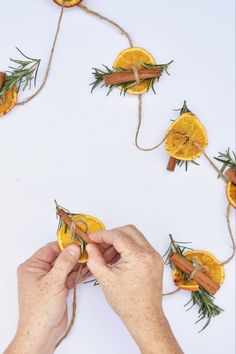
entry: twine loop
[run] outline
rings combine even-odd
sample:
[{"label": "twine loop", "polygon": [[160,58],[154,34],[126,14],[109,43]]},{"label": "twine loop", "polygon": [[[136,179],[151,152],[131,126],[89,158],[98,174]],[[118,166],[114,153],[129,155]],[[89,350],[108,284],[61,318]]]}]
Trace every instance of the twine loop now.
[{"label": "twine loop", "polygon": [[198,260],[194,258],[193,261],[192,266],[193,264],[193,270],[190,275],[189,280],[192,280],[196,274],[197,272],[201,271],[203,272],[207,270],[209,268],[206,266],[201,264]]},{"label": "twine loop", "polygon": [[78,223],[82,223],[85,227],[85,232],[87,235],[88,231],[88,224],[86,222],[79,218],[76,218],[75,220],[74,218],[70,226],[70,233],[72,237],[75,241],[81,241],[79,237],[76,234],[76,229],[78,225]]}]

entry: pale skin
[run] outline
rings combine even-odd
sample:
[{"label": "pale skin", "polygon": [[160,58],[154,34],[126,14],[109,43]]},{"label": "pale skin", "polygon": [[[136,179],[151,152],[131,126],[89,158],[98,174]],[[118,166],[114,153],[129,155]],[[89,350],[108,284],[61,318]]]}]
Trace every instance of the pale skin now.
[{"label": "pale skin", "polygon": [[[162,306],[162,294],[163,260],[156,250],[152,247],[140,231],[131,225],[107,231],[100,231],[89,235],[94,242],[102,245],[106,250],[103,255],[95,245],[87,245],[87,251],[89,255],[87,266],[83,268],[80,281],[85,279],[93,274],[99,282],[108,303],[121,319],[136,342],[142,354],[179,354],[183,353],[177,342],[165,317]],[[39,250],[29,259],[18,268],[19,310],[19,321],[16,335],[4,354],[50,354],[54,352],[57,343],[65,332],[68,325],[67,302],[67,293],[74,285],[78,270],[78,259],[80,255],[80,249],[75,245],[70,245],[61,253],[56,242],[47,245]],[[121,258],[120,263],[116,263]]]}]

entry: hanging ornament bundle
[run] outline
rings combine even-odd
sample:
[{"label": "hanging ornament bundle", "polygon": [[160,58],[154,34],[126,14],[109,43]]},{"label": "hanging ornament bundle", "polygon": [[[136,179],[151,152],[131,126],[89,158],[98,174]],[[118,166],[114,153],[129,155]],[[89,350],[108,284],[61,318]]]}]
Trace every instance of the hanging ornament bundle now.
[{"label": "hanging ornament bundle", "polygon": [[[222,310],[215,302],[215,296],[222,285],[225,277],[224,265],[229,263],[235,255],[235,243],[230,221],[231,206],[236,208],[236,154],[228,148],[225,153],[219,153],[215,160],[222,163],[222,168],[218,167],[205,151],[208,144],[207,131],[197,116],[189,110],[185,101],[177,119],[173,121],[163,136],[161,142],[151,147],[143,147],[140,143],[140,133],[143,117],[143,95],[151,90],[156,95],[155,86],[164,74],[169,74],[168,70],[173,60],[163,64],[156,63],[153,55],[143,48],[135,47],[132,39],[128,32],[112,20],[82,5],[82,0],[50,0],[61,8],[44,77],[40,85],[33,94],[23,100],[19,99],[21,92],[35,88],[37,83],[37,76],[42,59],[34,59],[17,48],[19,59],[10,59],[11,65],[6,72],[0,70],[0,117],[6,115],[17,105],[23,105],[34,99],[44,88],[49,76],[64,13],[67,8],[76,8],[105,22],[115,28],[127,39],[129,46],[120,53],[114,61],[113,65],[104,65],[99,68],[94,68],[92,74],[94,79],[90,86],[92,92],[99,87],[106,87],[108,96],[116,87],[122,95],[137,95],[138,109],[138,125],[135,135],[135,145],[139,150],[147,152],[157,150],[163,143],[168,156],[167,170],[173,172],[177,166],[184,166],[187,171],[189,163],[199,165],[199,157],[203,155],[226,185],[226,193],[228,201],[226,212],[226,222],[232,246],[232,253],[229,258],[221,262],[209,252],[190,249],[187,245],[174,241],[170,234],[170,245],[165,255],[167,264],[169,264],[172,270],[173,282],[176,287],[173,291],[162,294],[165,296],[173,294],[180,290],[190,291],[190,299],[188,304],[191,309],[194,305],[198,306],[198,322],[205,320],[202,330],[208,326],[212,318],[220,314]],[[80,267],[76,281],[86,277],[86,273],[82,273],[88,260],[88,256],[85,249],[86,245],[91,242],[89,233],[105,229],[104,224],[95,217],[82,213],[73,214],[56,203],[56,210],[59,221],[57,236],[58,243],[61,250],[73,243],[78,245],[81,250],[81,256],[79,260]],[[59,341],[58,346],[63,339],[67,337],[74,323],[76,310],[76,284],[74,288],[73,313],[71,322],[64,337]],[[96,245],[103,254],[105,250],[101,245]],[[92,280],[96,286],[96,280]]]}]

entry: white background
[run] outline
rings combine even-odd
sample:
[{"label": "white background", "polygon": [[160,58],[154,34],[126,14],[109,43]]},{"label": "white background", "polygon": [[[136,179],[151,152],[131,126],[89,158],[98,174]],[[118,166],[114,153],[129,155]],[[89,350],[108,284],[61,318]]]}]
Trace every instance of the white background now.
[{"label": "white background", "polygon": [[[88,85],[92,81],[91,68],[104,64],[111,66],[117,54],[127,46],[126,38],[106,24],[75,8],[66,10],[48,84],[38,98],[26,106],[17,108],[0,120],[0,220],[1,224],[0,271],[1,297],[0,308],[0,350],[2,351],[14,334],[17,322],[17,300],[16,267],[42,245],[56,239],[57,222],[55,217],[54,198],[71,211],[88,213],[102,219],[108,228],[128,223],[136,224],[145,234],[153,245],[163,254],[168,246],[168,234],[172,232],[176,240],[193,241],[193,248],[209,250],[221,260],[225,259],[231,252],[225,221],[226,201],[224,185],[204,158],[200,159],[201,167],[190,166],[188,173],[178,167],[174,174],[166,171],[168,157],[162,146],[158,151],[147,153],[139,152],[134,145],[134,136],[137,124],[137,97],[130,96],[120,97],[117,89],[107,98],[105,89],[97,89],[92,96]],[[171,109],[180,108],[185,98],[207,129],[209,138],[208,152],[212,157],[229,146],[234,147],[234,1],[208,0],[158,0],[138,1],[134,0],[102,1],[86,0],[85,4],[117,21],[129,31],[137,46],[144,47],[151,52],[159,63],[176,60],[170,69],[171,77],[163,76],[158,85],[156,97],[151,92],[144,97],[144,120],[141,132],[141,143],[149,147],[161,139],[170,123],[179,114]],[[0,42],[0,69],[6,71],[10,57],[19,57],[14,47],[18,46],[30,56],[43,58],[38,83],[42,79],[60,9],[51,0],[0,1]],[[199,326],[193,326],[197,316],[197,308],[187,313],[183,307],[190,294],[184,291],[164,299],[165,312],[175,333],[185,353],[231,354],[235,353],[234,342],[234,268],[232,263],[226,266],[226,280],[216,297],[216,303],[224,308],[225,312],[213,321],[206,331],[198,335]],[[121,354],[138,353],[138,349],[120,321],[107,305],[99,287],[82,286],[79,291],[79,305],[77,321],[70,336],[56,352],[61,353]],[[174,288],[167,270],[164,281],[165,291]]]}]

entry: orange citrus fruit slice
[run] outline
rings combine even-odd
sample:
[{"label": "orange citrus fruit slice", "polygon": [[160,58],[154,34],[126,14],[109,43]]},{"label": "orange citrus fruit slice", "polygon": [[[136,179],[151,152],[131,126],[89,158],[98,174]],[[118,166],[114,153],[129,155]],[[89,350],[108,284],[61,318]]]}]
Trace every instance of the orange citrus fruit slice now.
[{"label": "orange citrus fruit slice", "polygon": [[194,114],[190,113],[184,113],[176,120],[172,123],[167,132],[167,136],[165,142],[165,147],[170,156],[176,159],[188,161],[196,159],[201,153],[201,151],[198,146],[204,150],[208,143],[207,133],[206,130],[199,120]]},{"label": "orange citrus fruit slice", "polygon": [[[137,47],[133,47],[135,48],[129,48],[122,51],[117,57],[114,63],[113,67],[116,68],[121,68],[126,70],[130,70],[134,67],[137,69],[141,69],[143,63],[148,64],[156,64],[155,60],[151,54],[147,51],[144,49]],[[148,86],[147,82],[142,82],[133,86],[127,90],[127,93],[139,95],[145,93],[147,90]],[[122,89],[121,86],[120,89]]]},{"label": "orange citrus fruit slice", "polygon": [[[212,279],[216,283],[219,285],[223,283],[225,275],[223,265],[210,253],[206,251],[200,251],[189,251],[184,253],[184,257],[188,260],[196,263],[205,267],[204,273]],[[179,269],[175,268],[173,270],[173,280],[176,285],[181,289],[192,291],[199,291],[199,284],[192,279],[186,280],[183,279],[183,273]]]},{"label": "orange citrus fruit slice", "polygon": [[18,95],[17,92],[16,88],[13,88],[7,92],[6,93],[3,99],[0,99],[0,117],[6,114],[13,109],[16,104]]},{"label": "orange citrus fruit slice", "polygon": [[226,191],[228,199],[231,205],[235,208],[236,208],[236,184],[235,184],[231,181],[229,181],[227,185]]},{"label": "orange citrus fruit slice", "polygon": [[[81,229],[82,230],[87,233],[87,232],[90,233],[105,229],[104,225],[101,221],[94,217],[89,215],[81,214],[77,214],[72,216],[71,217]],[[73,243],[78,245],[79,246],[80,246],[80,242],[75,240],[74,239],[71,234],[69,228],[65,226],[63,222],[58,230],[57,235],[58,243],[61,250],[65,249],[67,246]],[[86,251],[84,251],[79,260],[79,263],[86,263],[88,259],[88,255]]]},{"label": "orange citrus fruit slice", "polygon": [[[83,1],[81,0],[66,0],[64,6],[67,7],[72,7],[77,5],[81,2]],[[61,6],[63,6],[63,4],[64,0],[54,0],[54,2]]]}]

